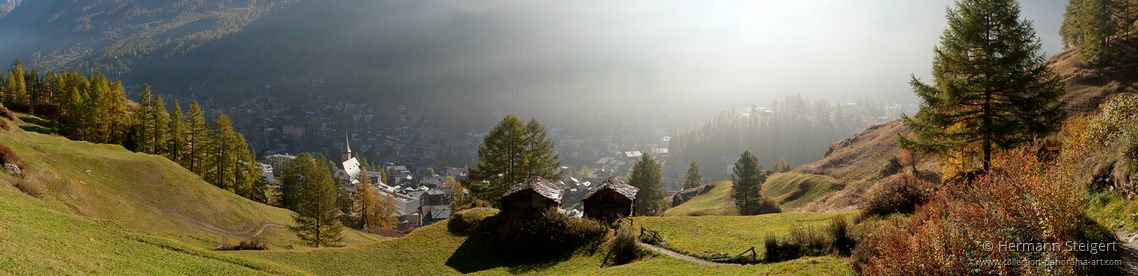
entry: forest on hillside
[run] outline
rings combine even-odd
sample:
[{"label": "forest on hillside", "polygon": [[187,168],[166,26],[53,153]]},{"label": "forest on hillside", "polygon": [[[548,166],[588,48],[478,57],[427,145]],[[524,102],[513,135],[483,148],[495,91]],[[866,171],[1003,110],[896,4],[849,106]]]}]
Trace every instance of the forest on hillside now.
[{"label": "forest on hillside", "polygon": [[[850,136],[852,130],[847,120],[847,115],[841,106],[833,106],[824,99],[811,102],[808,98],[800,95],[794,95],[772,103],[769,112],[756,106],[742,112],[731,110],[722,111],[706,122],[695,126],[678,130],[668,146],[681,160],[695,160],[701,164],[719,164],[721,157],[736,157],[743,151],[750,151],[768,168],[783,158],[792,165],[800,165],[819,159],[829,146],[833,143]],[[874,107],[875,111],[881,107]]]}]

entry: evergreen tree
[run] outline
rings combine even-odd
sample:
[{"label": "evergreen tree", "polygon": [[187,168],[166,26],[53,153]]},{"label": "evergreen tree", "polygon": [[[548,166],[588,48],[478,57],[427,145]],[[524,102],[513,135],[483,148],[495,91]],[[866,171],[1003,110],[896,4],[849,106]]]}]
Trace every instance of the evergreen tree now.
[{"label": "evergreen tree", "polygon": [[25,77],[25,73],[22,62],[17,58],[12,64],[8,71],[8,75],[5,81],[5,100],[4,105],[10,109],[16,111],[27,111],[29,104],[29,97],[26,88]]},{"label": "evergreen tree", "polygon": [[683,185],[683,189],[689,189],[701,186],[702,184],[702,179],[699,167],[696,161],[691,161],[691,162],[687,171],[685,174],[685,179]]},{"label": "evergreen tree", "polygon": [[553,154],[552,139],[546,137],[545,128],[535,120],[531,120],[528,126],[523,120],[512,114],[505,117],[485,138],[478,151],[478,167],[470,169],[467,187],[471,187],[476,196],[496,205],[508,186],[523,182],[533,176],[539,176],[550,179],[558,179],[560,174],[558,156]]},{"label": "evergreen tree", "polygon": [[169,136],[166,154],[167,158],[183,166],[188,168],[188,163],[184,161],[186,152],[187,140],[186,141],[187,133],[184,121],[184,115],[177,99],[174,99],[173,112],[169,121]]},{"label": "evergreen tree", "polygon": [[[153,148],[152,154],[165,154],[167,151],[168,136],[167,135],[168,116],[164,101],[160,95],[155,95],[151,100],[149,105],[151,118],[148,118],[150,125],[149,130],[152,132],[150,136],[153,140]],[[148,85],[144,84],[142,89],[149,91]]]},{"label": "evergreen tree", "polygon": [[236,187],[236,179],[238,163],[238,158],[239,142],[243,144],[243,141],[237,141],[237,134],[233,131],[231,120],[224,114],[219,114],[211,123],[208,143],[206,149],[207,153],[203,178],[217,186],[230,192],[234,192]]},{"label": "evergreen tree", "polygon": [[[293,217],[295,224],[289,227],[300,239],[315,247],[324,246],[338,246],[343,237],[341,233],[342,229],[339,218],[340,214],[337,204],[337,190],[330,173],[325,166],[311,166],[304,175],[301,196],[301,200]],[[315,164],[322,164],[327,162],[322,155]]]},{"label": "evergreen tree", "polygon": [[757,160],[757,158],[748,151],[744,151],[739,160],[735,163],[732,174],[732,178],[734,190],[732,195],[742,215],[746,215],[757,214],[761,199],[762,184],[767,180],[763,172],[763,167]]},{"label": "evergreen tree", "polygon": [[786,162],[785,158],[782,158],[773,167],[775,171],[782,173],[788,172],[792,170],[792,166],[787,162]]},{"label": "evergreen tree", "polygon": [[138,105],[134,113],[134,133],[135,151],[153,154],[155,153],[154,148],[155,142],[153,138],[154,131],[149,128],[154,126],[152,121],[154,116],[151,114],[154,112],[152,108],[151,92],[148,86],[144,85],[140,93],[138,100]]},{"label": "evergreen tree", "polygon": [[660,172],[660,167],[649,154],[643,154],[634,165],[628,179],[628,184],[640,189],[636,195],[635,206],[637,215],[651,215],[662,209],[663,205],[664,190],[663,185],[662,176]]},{"label": "evergreen tree", "polygon": [[525,179],[529,179],[533,176],[539,176],[545,179],[555,180],[561,178],[559,155],[555,153],[553,149],[555,144],[553,140],[547,136],[547,129],[534,119],[532,118],[526,125],[526,130],[524,134],[526,159],[523,163],[523,170],[529,173]]},{"label": "evergreen tree", "polygon": [[935,154],[949,159],[964,160],[977,154],[983,154],[982,169],[988,171],[993,149],[1009,148],[1038,137],[1042,137],[1057,129],[1064,115],[1057,98],[1063,93],[1063,85],[1050,66],[1043,65],[1045,57],[1038,53],[1042,43],[1036,38],[1030,21],[1019,19],[1019,5],[1013,0],[961,0],[947,15],[949,25],[942,35],[941,45],[934,49],[933,75],[936,85],[926,85],[913,77],[911,84],[915,92],[922,100],[922,109],[915,117],[902,116],[905,125],[917,135],[916,140],[897,135],[902,148],[917,150],[923,154]]},{"label": "evergreen tree", "polygon": [[295,211],[299,209],[299,205],[303,202],[302,194],[305,176],[307,172],[311,171],[313,167],[317,167],[312,158],[308,153],[300,153],[292,160],[285,161],[282,166],[283,168],[280,173],[281,186],[279,192],[278,206]]},{"label": "evergreen tree", "polygon": [[188,169],[196,174],[200,176],[204,175],[206,167],[205,160],[209,142],[209,131],[204,119],[202,111],[196,101],[192,101],[190,105],[190,109],[186,116],[185,127],[188,135],[186,140],[188,144],[187,149],[186,163],[189,164]]},{"label": "evergreen tree", "polygon": [[104,142],[114,144],[123,145],[129,140],[131,135],[130,130],[132,126],[126,103],[127,99],[121,81],[117,80],[109,83],[110,85],[106,99],[107,103],[107,113],[105,118],[109,119],[108,134],[108,139]]}]

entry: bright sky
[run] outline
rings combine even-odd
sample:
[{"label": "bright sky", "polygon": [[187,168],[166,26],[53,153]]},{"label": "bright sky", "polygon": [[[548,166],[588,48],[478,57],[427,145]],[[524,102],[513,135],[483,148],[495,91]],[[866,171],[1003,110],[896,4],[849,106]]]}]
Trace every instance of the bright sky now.
[{"label": "bright sky", "polygon": [[[472,2],[470,7],[456,7],[459,12],[521,14],[522,20],[508,23],[531,25],[537,30],[517,26],[518,40],[500,46],[496,56],[510,56],[505,63],[562,62],[577,65],[562,81],[577,84],[555,89],[626,92],[649,95],[677,95],[707,99],[780,97],[798,93],[832,98],[834,93],[848,93],[853,96],[873,95],[890,99],[912,96],[908,83],[911,73],[928,82],[933,49],[945,27],[945,10],[953,1],[873,0],[826,0],[822,1],[615,1],[525,4],[509,3],[489,7]],[[1057,33],[1066,1],[1042,0],[1022,2],[1022,16],[1033,21],[1047,57],[1062,51]]]}]

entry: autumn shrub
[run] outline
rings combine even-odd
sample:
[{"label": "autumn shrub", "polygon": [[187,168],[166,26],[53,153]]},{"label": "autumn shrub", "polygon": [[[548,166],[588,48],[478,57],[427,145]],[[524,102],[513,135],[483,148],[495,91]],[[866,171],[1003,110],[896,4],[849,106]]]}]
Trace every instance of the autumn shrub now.
[{"label": "autumn shrub", "polygon": [[[1113,233],[1085,216],[1085,188],[1078,180],[1080,171],[1068,166],[1049,166],[1039,161],[1031,150],[1012,150],[997,154],[992,162],[993,169],[969,184],[957,183],[943,184],[939,190],[930,195],[928,203],[919,207],[913,216],[900,223],[884,223],[862,237],[854,254],[855,267],[860,273],[870,275],[1056,274],[1110,274],[1119,272],[1116,267],[1067,265],[1051,261],[1102,260],[1118,259],[1115,251],[1095,252],[1067,250],[1013,250],[1005,245],[1014,244],[1117,243]],[[1020,260],[1043,261],[1037,265],[1022,265],[1000,262],[1004,260]]]},{"label": "autumn shrub", "polygon": [[829,235],[830,242],[832,251],[841,255],[849,255],[854,247],[856,246],[856,240],[851,235],[848,222],[845,216],[838,215],[832,218],[830,223],[826,229]]},{"label": "autumn shrub", "polygon": [[759,201],[759,205],[757,208],[757,215],[773,213],[782,213],[781,207],[776,200],[772,198],[767,196],[763,196]]},{"label": "autumn shrub", "polygon": [[18,120],[14,112],[3,106],[0,106],[0,116],[7,119],[11,121],[15,121]]},{"label": "autumn shrub", "polygon": [[8,147],[6,145],[0,144],[0,164],[12,163],[13,164],[19,164],[20,160],[19,156],[12,150]]},{"label": "autumn shrub", "polygon": [[10,127],[8,122],[4,120],[0,120],[0,129],[1,129],[5,131],[10,131]]},{"label": "autumn shrub", "polygon": [[615,236],[608,242],[608,255],[606,259],[608,264],[615,265],[627,264],[640,258],[642,254],[636,234],[632,227],[620,227],[616,232]]},{"label": "autumn shrub", "polygon": [[803,256],[818,256],[825,255],[830,253],[831,243],[827,238],[825,232],[812,228],[791,227],[786,237],[780,238],[770,235],[764,239],[764,247],[765,251],[764,260],[768,262],[776,262],[796,259]]},{"label": "autumn shrub", "polygon": [[236,244],[226,244],[219,247],[218,246],[218,250],[226,251],[247,250],[267,250],[268,246],[262,238],[258,237],[255,237],[251,240],[243,240]]},{"label": "autumn shrub", "polygon": [[590,219],[571,218],[561,213],[555,208],[551,208],[538,215],[524,215],[499,219],[491,237],[502,248],[521,253],[561,252],[574,249],[581,245],[599,241],[607,236],[609,228],[598,222]]},{"label": "autumn shrub", "polygon": [[915,211],[918,205],[922,204],[927,201],[928,196],[924,186],[931,186],[911,174],[900,174],[895,176],[885,179],[875,187],[868,192],[867,199],[859,218],[860,219],[876,215],[883,215],[893,213],[911,213]]}]

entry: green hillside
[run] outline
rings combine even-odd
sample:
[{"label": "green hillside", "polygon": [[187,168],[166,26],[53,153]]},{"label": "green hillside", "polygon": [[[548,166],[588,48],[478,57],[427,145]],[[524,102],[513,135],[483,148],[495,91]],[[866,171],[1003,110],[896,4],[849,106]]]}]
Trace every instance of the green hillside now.
[{"label": "green hillside", "polygon": [[[328,275],[361,275],[382,271],[389,274],[412,275],[438,275],[471,274],[497,275],[510,274],[555,275],[611,275],[628,274],[651,275],[704,275],[710,273],[718,275],[754,275],[758,274],[791,275],[851,274],[848,259],[832,256],[802,259],[766,265],[736,266],[713,266],[697,264],[661,255],[654,256],[649,259],[619,266],[604,266],[606,252],[603,248],[582,248],[567,256],[523,257],[497,255],[491,245],[470,240],[466,237],[453,235],[448,231],[446,221],[415,230],[408,236],[375,244],[353,248],[337,248],[283,251],[247,251],[226,253],[231,256],[267,261],[310,273]],[[766,234],[767,226],[780,221],[767,221],[757,227],[751,227],[750,235]],[[693,218],[651,218],[654,224],[670,221],[704,220],[712,217]],[[783,219],[789,221],[790,215],[783,215]]]},{"label": "green hillside", "polygon": [[[13,150],[19,155],[26,170],[22,176],[0,175],[0,181],[11,187],[19,186],[45,205],[53,207],[56,211],[80,216],[113,221],[129,232],[166,237],[199,247],[212,248],[221,244],[232,243],[258,236],[265,238],[271,246],[278,248],[301,243],[291,232],[282,227],[291,223],[291,211],[253,202],[204,182],[187,170],[161,156],[130,152],[116,145],[98,144],[72,141],[56,136],[13,128],[10,132],[0,132],[0,142]],[[23,119],[17,126],[50,134],[50,128],[32,123],[47,124],[45,120],[20,114]],[[346,240],[348,244],[368,243],[381,240],[376,236],[349,231]]]},{"label": "green hillside", "polygon": [[77,216],[57,208],[50,203],[27,195],[9,185],[0,185],[0,235],[0,265],[0,274],[24,275],[83,274],[144,275],[179,274],[296,274],[287,268],[263,262],[243,260],[161,237],[133,233],[121,222]]},{"label": "green hillside", "polygon": [[[763,186],[765,194],[777,200],[782,208],[783,212],[792,212],[821,198],[833,191],[841,190],[845,185],[831,177],[827,176],[792,172],[775,174],[767,179]],[[730,194],[733,186],[731,180],[708,184],[714,186],[711,190],[677,206],[668,209],[664,212],[663,216],[732,216],[740,214]]]},{"label": "green hillside", "polygon": [[771,176],[763,185],[764,190],[766,190],[767,194],[779,202],[784,212],[790,212],[802,207],[815,201],[833,191],[841,190],[845,186],[831,176],[809,174],[790,172],[792,173],[781,173]]},{"label": "green hillside", "polygon": [[707,185],[715,187],[701,195],[699,195],[680,205],[665,210],[663,216],[724,216],[739,215],[738,207],[734,205],[734,200],[730,195],[732,188],[732,182],[728,181],[717,182]]}]

